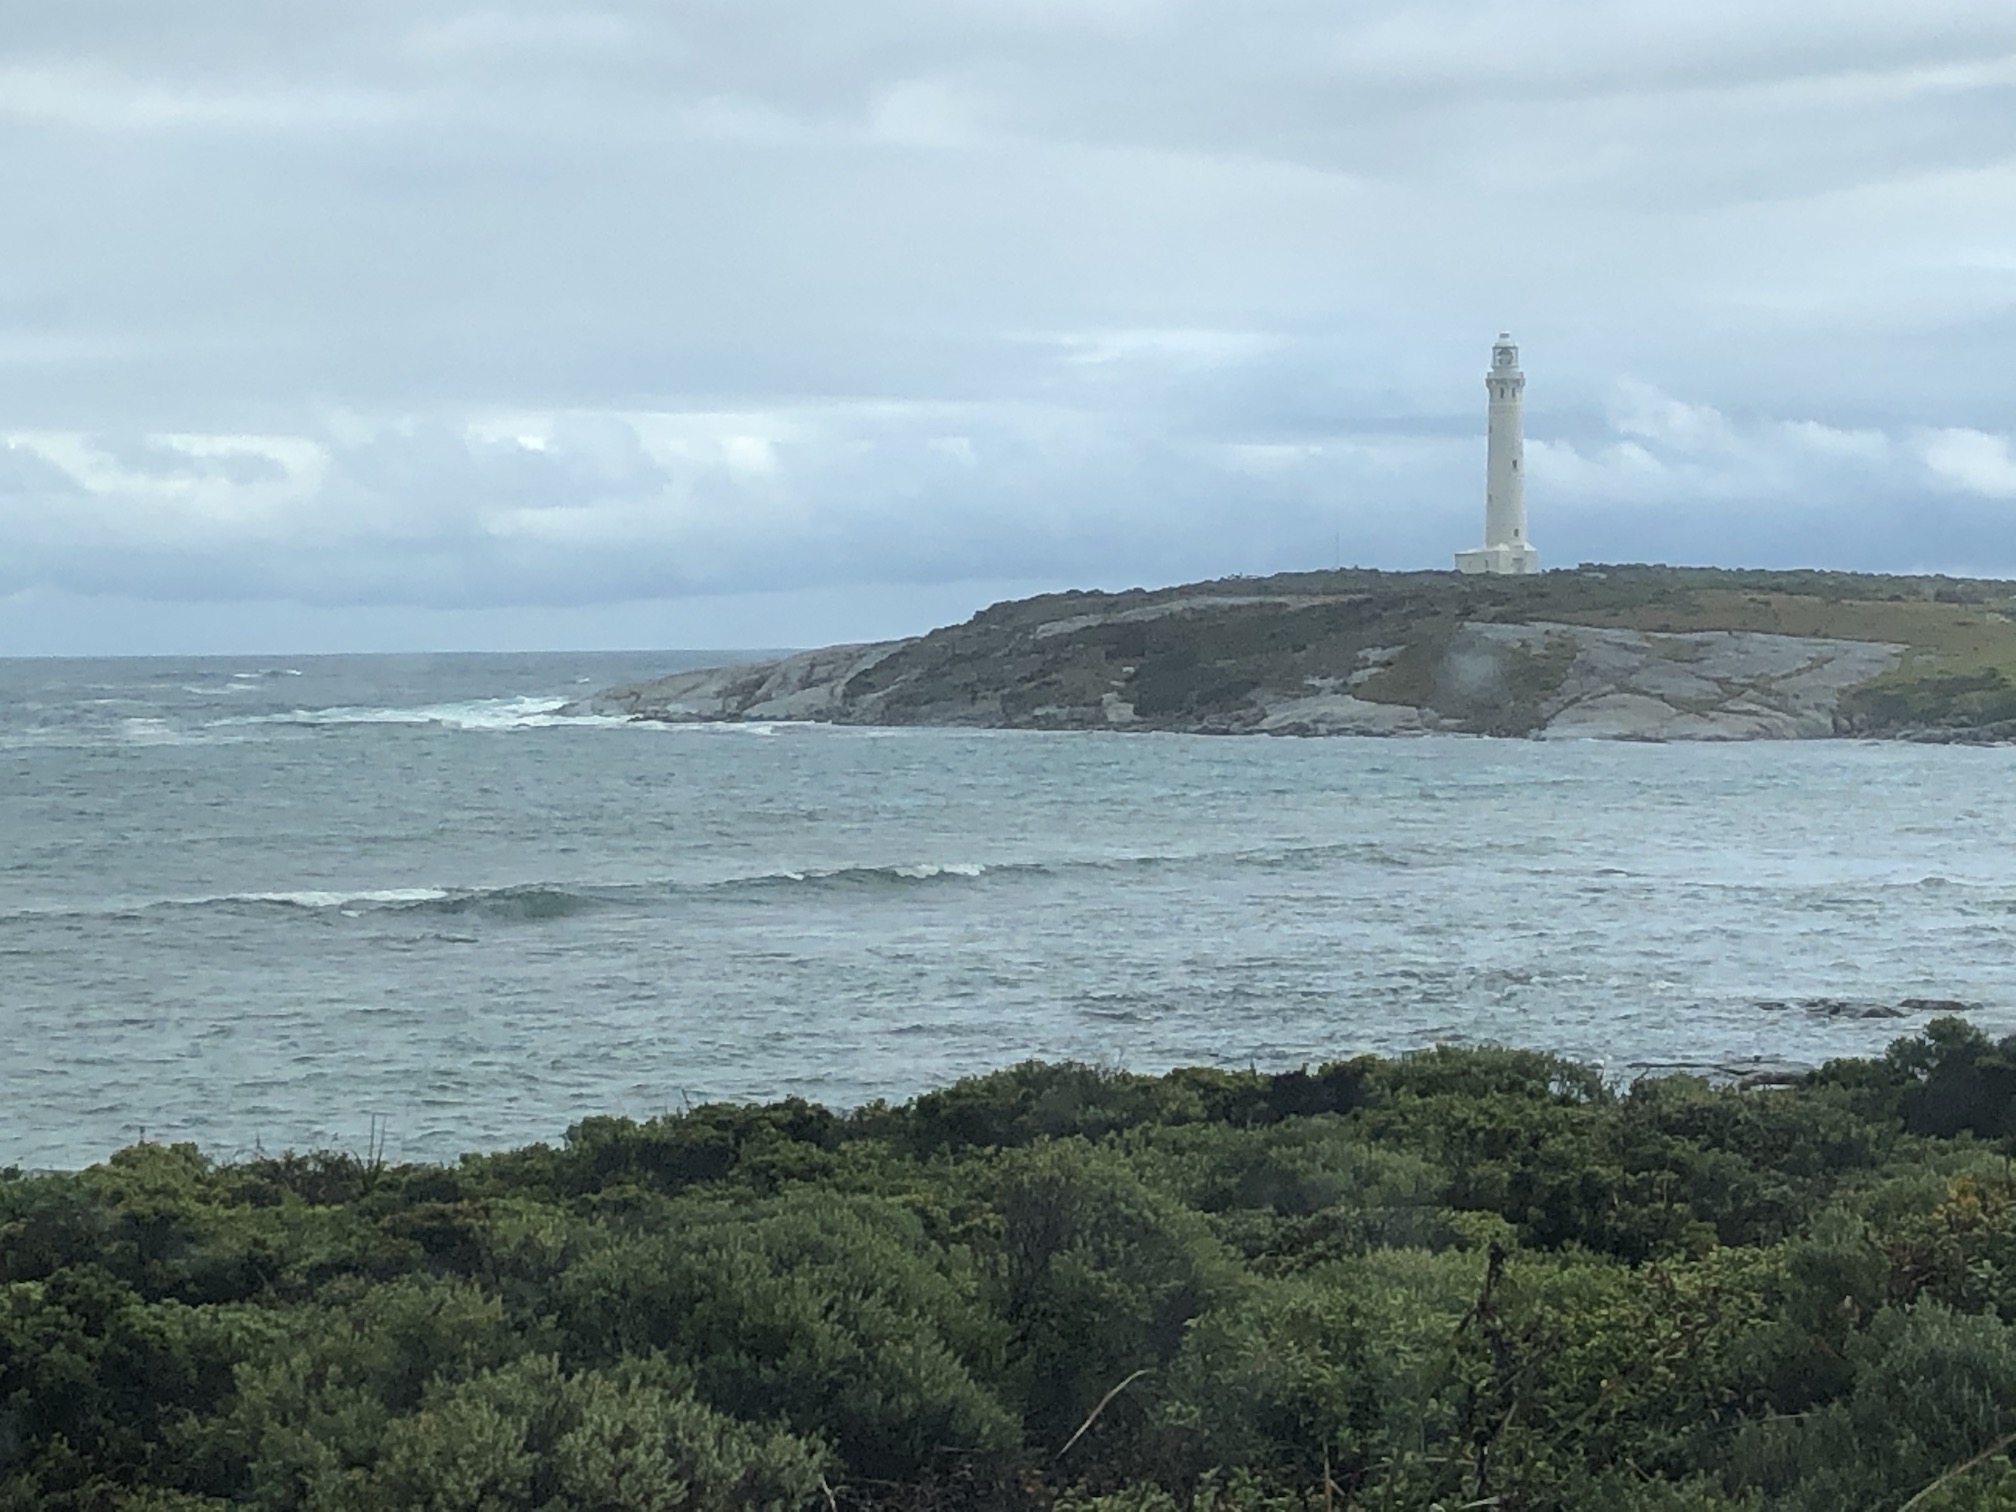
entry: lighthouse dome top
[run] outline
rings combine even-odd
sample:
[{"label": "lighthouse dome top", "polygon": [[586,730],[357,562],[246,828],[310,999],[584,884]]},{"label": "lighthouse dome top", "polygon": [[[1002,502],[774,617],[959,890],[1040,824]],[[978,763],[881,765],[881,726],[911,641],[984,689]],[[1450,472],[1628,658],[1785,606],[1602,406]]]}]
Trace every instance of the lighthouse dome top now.
[{"label": "lighthouse dome top", "polygon": [[1518,362],[1518,349],[1509,332],[1501,332],[1493,348],[1493,367],[1499,369],[1516,367]]}]

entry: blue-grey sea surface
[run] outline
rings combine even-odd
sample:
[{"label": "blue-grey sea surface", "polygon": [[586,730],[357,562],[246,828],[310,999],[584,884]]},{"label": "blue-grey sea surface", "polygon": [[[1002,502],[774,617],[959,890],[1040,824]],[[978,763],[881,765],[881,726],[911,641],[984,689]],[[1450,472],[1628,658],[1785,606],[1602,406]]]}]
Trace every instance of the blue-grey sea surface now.
[{"label": "blue-grey sea surface", "polygon": [[1032,1056],[1155,1070],[1179,1064],[1276,1067],[1439,1042],[1501,1041],[1561,1051],[1608,1067],[1868,1053],[1925,1021],[1855,1016],[1912,998],[1968,1001],[1985,1028],[2007,1030],[2016,994],[2016,751],[1851,742],[1653,745],[1467,739],[1313,740],[764,726],[669,728],[557,717],[559,703],[586,690],[708,659],[666,654],[0,662],[0,1165],[79,1166],[137,1138],[196,1141],[217,1157],[310,1146],[362,1149],[376,1120],[394,1158],[429,1159],[557,1136],[591,1113],[650,1115],[711,1099],[889,1099]]}]

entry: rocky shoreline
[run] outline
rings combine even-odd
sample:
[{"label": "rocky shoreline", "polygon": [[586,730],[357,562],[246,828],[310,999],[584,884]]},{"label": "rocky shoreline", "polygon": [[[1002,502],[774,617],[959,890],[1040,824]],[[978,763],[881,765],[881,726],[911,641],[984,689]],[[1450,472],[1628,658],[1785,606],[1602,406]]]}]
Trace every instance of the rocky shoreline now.
[{"label": "rocky shoreline", "polygon": [[[1999,672],[1976,675],[1924,720],[1923,678],[1875,698],[1924,657],[1907,639],[1823,632],[1831,618],[1917,630],[1919,619],[1874,601],[1886,614],[1857,616],[1810,596],[1619,592],[1607,570],[1473,586],[1448,574],[1355,575],[1357,591],[1311,591],[1303,578],[1214,584],[1127,594],[1062,594],[996,606],[963,623],[909,639],[827,647],[754,663],[697,670],[601,691],[562,712],[668,723],[812,721],[851,725],[932,725],[1059,730],[1149,730],[1218,734],[1394,736],[1473,733],[1567,739],[1724,741],[1879,736],[1929,742],[1989,744],[2016,741],[2016,717],[2001,718]],[[1998,613],[1952,610],[1954,619],[1973,613],[1991,630],[2010,621]]]}]

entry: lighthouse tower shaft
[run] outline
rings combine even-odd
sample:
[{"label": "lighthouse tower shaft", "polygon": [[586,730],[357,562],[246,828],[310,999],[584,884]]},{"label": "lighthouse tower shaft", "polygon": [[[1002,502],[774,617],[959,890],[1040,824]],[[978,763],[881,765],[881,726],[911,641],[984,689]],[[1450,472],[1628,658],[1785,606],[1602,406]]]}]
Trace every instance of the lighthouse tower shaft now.
[{"label": "lighthouse tower shaft", "polygon": [[1483,546],[1456,554],[1456,570],[1470,573],[1525,574],[1538,571],[1538,553],[1527,538],[1524,496],[1523,411],[1524,375],[1518,364],[1518,347],[1502,332],[1493,350],[1491,367],[1485,378],[1488,404],[1485,529]]}]

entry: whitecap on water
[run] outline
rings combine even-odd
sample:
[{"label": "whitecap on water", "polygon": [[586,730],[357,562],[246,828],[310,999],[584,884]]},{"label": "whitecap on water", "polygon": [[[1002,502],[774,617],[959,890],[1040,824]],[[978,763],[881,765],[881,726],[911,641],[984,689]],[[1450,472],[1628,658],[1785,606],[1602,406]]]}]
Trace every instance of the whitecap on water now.
[{"label": "whitecap on water", "polygon": [[201,743],[201,737],[175,727],[162,718],[134,717],[121,720],[119,735],[124,743],[136,745],[184,745]]},{"label": "whitecap on water", "polygon": [[286,725],[317,727],[401,725],[463,731],[507,731],[538,728],[619,726],[630,723],[621,717],[561,715],[566,699],[520,696],[408,707],[339,706],[242,717],[217,722],[223,724]]},{"label": "whitecap on water", "polygon": [[353,909],[360,905],[392,906],[440,901],[451,896],[444,888],[416,888],[365,889],[341,891],[312,889],[234,894],[189,901],[202,902],[273,903],[309,909]]}]

